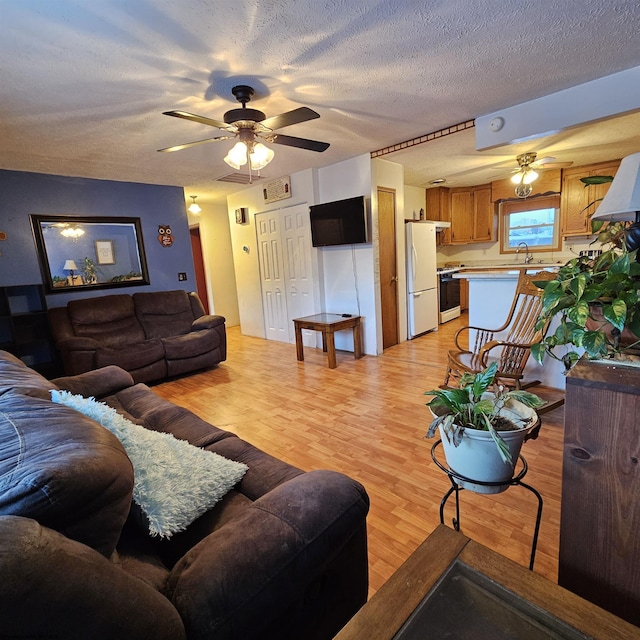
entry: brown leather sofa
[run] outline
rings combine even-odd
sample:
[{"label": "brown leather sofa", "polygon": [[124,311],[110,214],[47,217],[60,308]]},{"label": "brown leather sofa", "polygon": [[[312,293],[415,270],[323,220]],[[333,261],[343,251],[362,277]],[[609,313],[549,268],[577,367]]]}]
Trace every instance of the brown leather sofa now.
[{"label": "brown leather sofa", "polygon": [[[363,486],[342,474],[330,471],[303,472],[261,451],[234,435],[208,424],[189,411],[160,398],[144,384],[134,384],[130,375],[115,365],[79,375],[48,381],[6,351],[0,355],[0,637],[33,638],[160,640],[330,640],[366,601],[368,586],[366,519],[369,503]],[[171,433],[177,438],[249,466],[244,476],[219,503],[169,539],[152,538],[134,515],[132,506],[133,468],[124,448],[112,432],[74,409],[51,402],[50,389],[66,389],[74,394],[95,397],[147,430]]]},{"label": "brown leather sofa", "polygon": [[60,352],[65,374],[74,375],[109,365],[116,365],[128,371],[136,382],[149,382],[213,366],[226,359],[226,339],[225,318],[217,315],[206,315],[196,292],[172,291],[110,295],[70,301],[65,307],[51,308],[48,313],[49,321],[55,345]]}]

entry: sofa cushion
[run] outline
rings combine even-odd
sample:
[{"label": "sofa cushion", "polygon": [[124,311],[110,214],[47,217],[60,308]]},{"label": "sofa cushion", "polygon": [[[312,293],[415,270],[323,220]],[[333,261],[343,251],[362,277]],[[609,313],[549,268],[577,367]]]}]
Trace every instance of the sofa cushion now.
[{"label": "sofa cushion", "polygon": [[161,340],[164,345],[166,360],[175,360],[195,357],[213,350],[219,346],[220,342],[219,336],[215,331],[207,330],[203,330],[186,334],[163,338]]},{"label": "sofa cushion", "polygon": [[130,508],[133,485],[133,469],[123,447],[113,435],[93,421],[69,409],[41,399],[15,392],[0,394],[0,514],[24,516],[35,520],[95,549],[107,557],[113,552]]},{"label": "sofa cushion", "polygon": [[0,351],[0,395],[11,390],[20,390],[21,393],[45,399],[49,399],[49,390],[57,386],[32,369],[26,366],[24,362],[9,352]]},{"label": "sofa cushion", "polygon": [[132,297],[136,314],[147,338],[163,338],[186,334],[190,332],[194,317],[188,295],[184,290],[159,292],[135,293]]},{"label": "sofa cushion", "polygon": [[71,394],[65,391],[54,390],[51,395],[54,402],[65,404],[89,416],[114,433],[123,444],[133,464],[135,477],[133,499],[141,508],[147,518],[151,535],[169,538],[176,532],[185,530],[190,523],[215,505],[243,476],[248,468],[245,464],[229,460],[219,455],[195,447],[168,434],[151,431],[126,419],[109,406],[94,399]]},{"label": "sofa cushion", "polygon": [[184,626],[176,610],[161,593],[122,570],[121,566],[101,556],[94,550],[37,523],[34,519],[6,516],[0,518],[0,637],[4,639],[112,640],[116,639],[137,640],[185,640]]},{"label": "sofa cushion", "polygon": [[[86,299],[70,300],[67,305],[68,314],[76,336],[93,338],[106,347],[117,348],[134,343],[144,342],[145,338],[144,332],[136,317],[132,297],[125,294],[117,294]],[[105,364],[118,364],[116,361]]]},{"label": "sofa cushion", "polygon": [[98,368],[110,365],[116,365],[128,371],[132,371],[154,363],[164,359],[164,348],[160,340],[143,340],[138,343],[121,346],[117,348],[98,348],[95,353],[95,366]]}]

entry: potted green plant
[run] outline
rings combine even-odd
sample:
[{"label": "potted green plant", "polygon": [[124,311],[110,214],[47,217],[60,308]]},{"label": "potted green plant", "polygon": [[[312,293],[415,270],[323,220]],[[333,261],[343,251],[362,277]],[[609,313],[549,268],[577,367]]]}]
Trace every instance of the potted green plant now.
[{"label": "potted green plant", "polygon": [[622,357],[626,354],[634,355],[639,345],[640,327],[640,265],[636,260],[636,250],[629,252],[624,241],[627,222],[608,223],[604,227],[598,222],[593,222],[594,230],[600,230],[597,240],[606,248],[598,255],[592,257],[584,255],[573,258],[560,268],[554,281],[535,283],[543,289],[541,314],[538,320],[538,327],[543,326],[548,320],[558,317],[559,323],[554,332],[532,347],[532,355],[541,365],[546,355],[563,362],[567,373],[584,354],[590,359]]},{"label": "potted green plant", "polygon": [[[431,438],[439,431],[448,466],[456,473],[471,480],[493,483],[506,482],[511,478],[524,440],[540,423],[535,409],[543,405],[544,401],[528,391],[509,389],[496,382],[497,363],[492,363],[488,368],[476,374],[466,373],[461,376],[458,388],[435,389],[424,393],[435,397],[427,404],[433,416],[426,437]],[[486,486],[460,480],[459,485],[483,493],[496,493],[505,490],[507,486]]]}]

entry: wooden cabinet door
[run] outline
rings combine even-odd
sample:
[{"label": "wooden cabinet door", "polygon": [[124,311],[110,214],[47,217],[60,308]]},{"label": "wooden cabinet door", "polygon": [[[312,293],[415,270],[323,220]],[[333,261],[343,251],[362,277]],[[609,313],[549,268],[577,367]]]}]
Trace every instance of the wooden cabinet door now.
[{"label": "wooden cabinet door", "polygon": [[588,175],[582,168],[564,170],[561,197],[561,232],[563,236],[578,235],[583,235],[589,233],[588,218],[584,209],[588,203],[588,189],[579,179]]},{"label": "wooden cabinet door", "polygon": [[[611,182],[597,185],[591,185],[589,188],[589,192],[590,202],[598,201],[598,203],[592,206],[587,212],[589,214],[593,214],[600,203],[599,201],[605,196],[611,186]],[[620,162],[615,163],[601,166],[597,171],[590,171],[591,176],[599,175],[608,176],[615,176]],[[589,231],[591,227],[589,221]]]},{"label": "wooden cabinet door", "polygon": [[563,236],[584,235],[591,235],[591,216],[597,208],[597,204],[585,209],[589,204],[604,197],[609,188],[611,183],[585,186],[580,179],[586,177],[601,175],[608,175],[615,176],[620,161],[567,169],[563,171],[561,202],[561,232]]},{"label": "wooden cabinet door", "polygon": [[472,241],[473,233],[473,215],[472,194],[471,190],[466,190],[462,191],[451,191],[451,244],[466,244]]},{"label": "wooden cabinet door", "polygon": [[640,506],[640,437],[640,369],[581,360],[568,374],[566,382],[564,450],[563,461],[558,584],[591,601],[636,625],[640,625]]},{"label": "wooden cabinet door", "polygon": [[460,279],[460,307],[461,311],[466,311],[469,307],[469,294],[468,279]]},{"label": "wooden cabinet door", "polygon": [[478,242],[493,241],[494,206],[491,200],[491,189],[489,185],[487,188],[474,189],[473,194],[473,241]]},{"label": "wooden cabinet door", "polygon": [[[444,187],[434,187],[426,190],[426,218],[430,220],[435,220],[451,222],[450,207],[450,193],[448,188]],[[437,243],[440,245],[446,245],[451,244],[451,233],[449,228],[437,232]]]}]

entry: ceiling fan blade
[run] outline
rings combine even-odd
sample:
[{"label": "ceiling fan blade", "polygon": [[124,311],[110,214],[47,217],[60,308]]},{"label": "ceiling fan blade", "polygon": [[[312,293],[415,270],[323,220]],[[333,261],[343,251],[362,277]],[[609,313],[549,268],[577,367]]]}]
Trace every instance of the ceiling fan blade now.
[{"label": "ceiling fan blade", "polygon": [[573,161],[568,161],[566,162],[548,162],[540,164],[536,163],[535,168],[538,169],[556,169],[567,168],[573,165]]},{"label": "ceiling fan blade", "polygon": [[234,129],[231,126],[225,123],[202,116],[197,115],[182,111],[168,111],[162,113],[165,115],[184,119],[227,130],[230,131]]},{"label": "ceiling fan blade", "polygon": [[273,142],[279,144],[319,152],[325,151],[330,145],[329,143],[321,142],[308,139],[277,134],[274,138]]},{"label": "ceiling fan blade", "polygon": [[187,148],[201,144],[216,141],[230,139],[236,136],[219,136],[216,137],[200,140],[182,144],[166,148],[160,149],[159,148],[158,152],[169,152],[181,150]]},{"label": "ceiling fan blade", "polygon": [[261,122],[262,125],[272,130],[278,129],[300,123],[321,117],[318,113],[307,107],[301,107],[267,119]]}]

